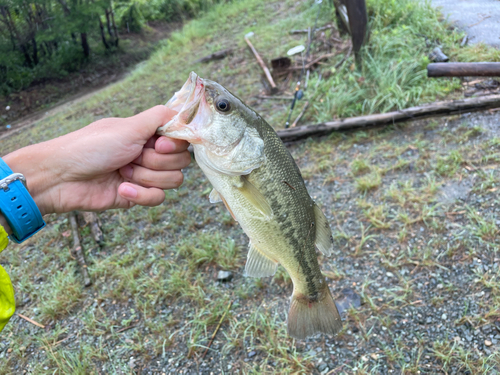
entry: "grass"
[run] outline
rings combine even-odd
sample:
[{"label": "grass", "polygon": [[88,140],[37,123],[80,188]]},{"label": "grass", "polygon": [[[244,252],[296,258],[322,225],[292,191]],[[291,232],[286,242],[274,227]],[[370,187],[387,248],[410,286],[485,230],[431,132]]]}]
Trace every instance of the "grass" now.
[{"label": "grass", "polygon": [[[176,191],[166,191],[166,202],[158,207],[100,213],[107,242],[100,248],[89,237],[87,228],[82,231],[93,286],[85,289],[77,263],[70,255],[69,223],[65,215],[48,216],[48,228],[21,246],[12,245],[0,258],[13,280],[19,312],[47,326],[45,331],[15,316],[0,337],[0,373],[27,371],[34,373],[114,373],[182,371],[244,373],[310,373],[335,371],[348,374],[469,372],[483,374],[498,372],[499,346],[484,346],[484,339],[492,340],[500,315],[499,222],[500,144],[496,117],[435,120],[383,129],[338,133],[289,147],[299,165],[311,194],[322,207],[334,232],[335,252],[333,258],[318,257],[335,298],[341,298],[343,289],[351,289],[362,298],[362,306],[346,311],[344,329],[336,338],[317,337],[300,343],[286,336],[285,320],[293,284],[281,266],[274,278],[256,279],[242,277],[248,240],[223,206],[208,203],[209,184],[196,166],[187,167],[184,185]],[[259,69],[241,39],[247,32],[254,31],[253,43],[266,59],[285,54],[287,49],[306,40],[303,36],[290,36],[287,31],[313,24],[317,9],[307,2],[266,2],[250,0],[220,4],[162,43],[157,53],[125,80],[2,141],[2,152],[63,134],[105,116],[128,116],[166,100],[184,82],[190,69],[227,86],[278,128],[286,120],[288,105],[255,99],[262,89]],[[460,48],[460,33],[448,29],[428,5],[415,2],[368,1],[373,33],[362,70],[351,70],[352,58],[326,79],[313,72],[307,93],[312,104],[308,122],[408,106],[446,96],[459,96],[457,80],[426,80],[423,74],[428,48],[423,35],[446,46],[446,54],[457,60],[496,59],[499,53],[481,46]],[[231,45],[237,50],[229,59],[204,65],[192,63],[195,59]],[[443,198],[450,187],[467,181],[467,192],[450,201]],[[229,284],[216,281],[218,270],[230,270],[235,277]],[[318,24],[332,22],[330,10],[322,12]],[[321,68],[323,73],[334,66],[340,56]],[[208,350],[209,343],[220,321],[221,326]]]}]

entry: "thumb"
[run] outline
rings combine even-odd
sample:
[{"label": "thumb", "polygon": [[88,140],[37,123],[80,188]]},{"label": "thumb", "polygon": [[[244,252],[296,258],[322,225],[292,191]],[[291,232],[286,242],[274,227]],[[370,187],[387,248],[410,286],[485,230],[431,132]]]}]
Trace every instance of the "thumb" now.
[{"label": "thumb", "polygon": [[146,141],[156,133],[157,128],[163,126],[175,116],[177,112],[163,105],[158,105],[153,107],[134,116],[127,118],[127,123],[135,132],[139,133],[139,136]]}]

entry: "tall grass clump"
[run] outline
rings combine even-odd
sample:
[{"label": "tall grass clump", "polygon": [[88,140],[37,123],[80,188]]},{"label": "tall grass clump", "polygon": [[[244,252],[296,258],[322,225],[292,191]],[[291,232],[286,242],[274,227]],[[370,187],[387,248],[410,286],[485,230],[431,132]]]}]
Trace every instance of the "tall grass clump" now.
[{"label": "tall grass clump", "polygon": [[480,45],[461,48],[460,43],[464,35],[456,30],[450,30],[449,25],[440,19],[440,15],[429,3],[412,0],[368,0],[367,4],[369,16],[370,39],[361,52],[363,63],[361,68],[355,68],[352,58],[338,71],[334,71],[330,78],[319,81],[316,97],[322,100],[322,110],[318,110],[316,117],[319,121],[330,120],[332,116],[345,117],[395,110],[443,98],[451,94],[460,87],[460,81],[456,79],[427,79],[426,74],[426,66],[430,61],[428,56],[433,49],[438,46],[453,60],[462,61],[474,61],[478,60],[489,61],[500,60],[500,51]]}]

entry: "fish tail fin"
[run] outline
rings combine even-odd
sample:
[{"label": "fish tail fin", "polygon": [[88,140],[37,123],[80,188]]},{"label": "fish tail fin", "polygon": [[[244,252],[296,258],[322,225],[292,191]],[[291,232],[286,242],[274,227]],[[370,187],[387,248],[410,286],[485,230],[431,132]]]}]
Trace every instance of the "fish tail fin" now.
[{"label": "fish tail fin", "polygon": [[342,328],[341,318],[338,311],[327,284],[325,289],[320,298],[313,300],[299,293],[293,293],[289,310],[287,326],[289,335],[297,339],[304,339],[317,333],[334,334],[338,333]]}]

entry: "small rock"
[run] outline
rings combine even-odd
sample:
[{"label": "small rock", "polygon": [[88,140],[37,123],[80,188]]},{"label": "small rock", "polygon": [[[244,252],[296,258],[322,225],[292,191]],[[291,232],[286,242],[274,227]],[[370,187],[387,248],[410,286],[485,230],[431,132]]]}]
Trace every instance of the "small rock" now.
[{"label": "small rock", "polygon": [[443,313],[445,314],[442,314],[441,319],[443,320],[447,320],[447,314]]},{"label": "small rock", "polygon": [[379,356],[379,355],[375,353],[372,353],[371,355],[370,353],[370,357],[374,360],[378,360]]},{"label": "small rock", "polygon": [[6,111],[9,111],[11,107],[10,106],[6,106],[5,110],[6,108]]},{"label": "small rock", "polygon": [[248,354],[248,358],[251,358],[255,356],[256,355],[256,351],[250,351]]},{"label": "small rock", "polygon": [[327,369],[328,365],[325,363],[321,363],[317,368],[319,372],[322,372]]},{"label": "small rock", "polygon": [[437,47],[430,53],[429,58],[434,62],[446,62],[449,60],[448,56],[445,55],[441,49],[442,48]]},{"label": "small rock", "polygon": [[232,280],[233,276],[233,275],[231,272],[227,271],[221,271],[223,270],[219,271],[217,276],[217,280],[223,282],[228,282]]},{"label": "small rock", "polygon": [[339,312],[339,314],[341,314],[350,308],[350,307],[359,308],[361,304],[361,300],[360,296],[355,293],[353,289],[349,288],[346,288],[342,290],[343,297],[335,301],[336,306]]},{"label": "small rock", "polygon": [[488,347],[492,345],[492,342],[488,340],[485,340],[484,343],[484,345],[488,346]]},{"label": "small rock", "polygon": [[366,362],[370,359],[366,356],[363,356],[361,357],[362,361]]}]

